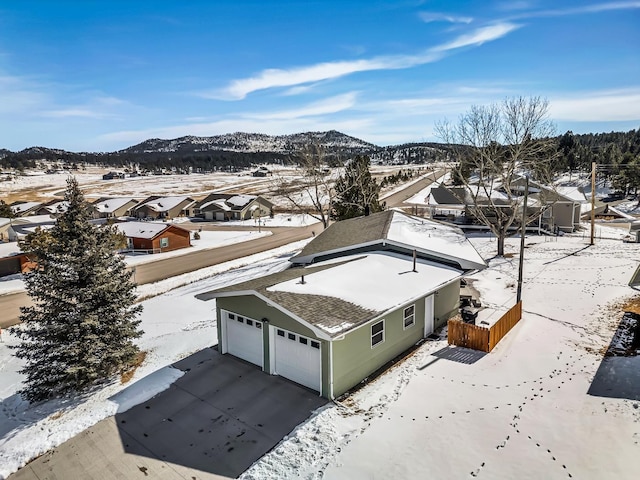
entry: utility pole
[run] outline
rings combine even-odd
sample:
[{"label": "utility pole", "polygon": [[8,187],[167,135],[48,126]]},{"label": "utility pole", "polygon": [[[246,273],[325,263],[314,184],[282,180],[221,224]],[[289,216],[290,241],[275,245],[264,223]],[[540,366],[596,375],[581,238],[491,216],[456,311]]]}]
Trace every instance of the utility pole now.
[{"label": "utility pole", "polygon": [[527,219],[527,205],[529,185],[529,180],[528,176],[525,176],[525,186],[524,199],[521,224],[521,238],[520,247],[519,266],[518,275],[517,294],[517,298],[516,303],[521,301],[522,294],[523,272],[524,251],[525,241],[525,235]]},{"label": "utility pole", "polygon": [[591,183],[592,196],[591,197],[591,226],[590,245],[592,246],[594,245],[595,231],[595,199],[596,191],[595,193],[596,187],[596,162],[592,162]]}]

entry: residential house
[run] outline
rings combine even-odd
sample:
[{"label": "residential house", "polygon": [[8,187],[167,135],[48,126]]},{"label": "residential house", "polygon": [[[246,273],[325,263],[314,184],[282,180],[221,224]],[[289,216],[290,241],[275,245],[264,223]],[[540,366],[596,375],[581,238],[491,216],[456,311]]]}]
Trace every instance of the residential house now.
[{"label": "residential house", "polygon": [[[594,214],[594,219],[602,221],[608,221],[621,220],[634,222],[633,221],[637,219],[631,215],[627,214],[608,204],[598,206],[593,210]],[[581,218],[584,220],[590,220],[591,216],[592,209],[588,207],[582,214]]]},{"label": "residential house", "polygon": [[150,222],[123,222],[115,224],[118,230],[124,234],[127,238],[127,249],[132,250],[144,250],[150,253],[157,253],[170,251],[191,246],[190,239],[190,231],[173,224]]},{"label": "residential house", "polygon": [[102,176],[103,180],[123,179],[125,178],[125,174],[121,172],[111,171]]},{"label": "residential house", "polygon": [[23,272],[23,267],[29,263],[28,258],[21,250],[16,242],[9,243],[0,243],[0,277]]},{"label": "residential house", "polygon": [[31,233],[35,233],[38,229],[43,230],[52,228],[56,223],[55,219],[51,217],[51,215],[46,214],[44,215],[33,215],[25,217],[21,217],[12,219],[8,228],[6,231],[6,236],[10,242],[16,242],[23,239]]},{"label": "residential house", "polygon": [[129,197],[119,197],[117,198],[100,198],[93,202],[94,209],[94,218],[114,218],[129,215],[131,209],[139,204],[136,199]]},{"label": "residential house", "polygon": [[244,220],[266,216],[271,214],[274,204],[260,196],[239,194],[228,194],[214,193],[209,195],[197,204],[194,208],[196,215],[208,220]]},{"label": "residential house", "polygon": [[261,166],[256,170],[252,172],[252,176],[255,177],[265,177],[268,175],[272,175],[271,171],[266,168],[267,167]]},{"label": "residential house", "polygon": [[8,231],[11,226],[12,223],[12,219],[8,218],[0,217],[0,242],[4,242],[8,241]]},{"label": "residential house", "polygon": [[198,295],[201,300],[216,299],[218,337],[220,353],[233,355],[258,366],[266,373],[282,376],[316,391],[322,396],[332,399],[346,392],[442,326],[459,308],[460,280],[465,274],[487,266],[459,228],[393,211],[385,212],[334,223],[315,238],[291,261],[294,266],[284,271]]},{"label": "residential house", "polygon": [[[577,188],[557,187],[552,187],[529,180],[529,196],[533,202],[537,202],[538,205],[547,208],[542,208],[541,227],[549,231],[561,231],[571,233],[580,227],[580,217],[582,204],[586,202],[584,195]],[[512,182],[512,190],[524,193],[525,178],[519,177]]]},{"label": "residential house", "polygon": [[132,210],[132,215],[138,218],[161,219],[169,219],[184,216],[189,216],[191,212],[191,208],[196,204],[195,200],[187,196],[171,196],[167,197],[151,196],[139,203]]},{"label": "residential house", "polygon": [[12,213],[17,217],[25,216],[33,214],[42,206],[42,202],[13,202],[10,206]]},{"label": "residential house", "polygon": [[54,199],[50,201],[43,204],[39,207],[33,211],[33,215],[40,216],[45,215],[49,215],[54,216],[63,213],[67,210],[68,206],[68,202]]}]

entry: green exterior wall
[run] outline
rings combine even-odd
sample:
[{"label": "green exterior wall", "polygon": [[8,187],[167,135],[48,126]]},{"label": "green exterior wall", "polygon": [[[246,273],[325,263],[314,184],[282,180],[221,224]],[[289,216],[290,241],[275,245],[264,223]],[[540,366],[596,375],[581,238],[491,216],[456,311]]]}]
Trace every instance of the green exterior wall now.
[{"label": "green exterior wall", "polygon": [[436,330],[446,324],[449,318],[455,316],[458,312],[460,304],[460,281],[457,280],[438,290],[434,298],[434,329]]},{"label": "green exterior wall", "polygon": [[[400,308],[345,334],[343,339],[333,339],[333,396],[337,397],[361,382],[365,378],[421,340],[424,334],[425,310],[425,296]],[[292,318],[253,295],[233,297],[223,297],[216,300],[218,339],[222,340],[221,324],[222,320],[221,310],[227,310],[260,321],[268,318],[268,325],[281,328],[319,341],[321,346],[322,380],[322,396],[329,398],[331,390],[330,359],[330,342],[318,338],[311,329]],[[460,282],[457,280],[434,293],[434,328],[437,329],[444,325],[449,318],[458,312]],[[385,341],[371,348],[371,326],[382,319],[385,323]],[[269,372],[270,360],[269,327],[263,330],[264,371]],[[403,330],[403,310],[410,305],[415,305],[415,322],[413,326]]]},{"label": "green exterior wall", "polygon": [[371,326],[379,322],[380,320],[369,322],[363,326],[346,334],[343,340],[335,340],[333,347],[333,362],[334,374],[333,393],[337,397],[359,383],[366,377],[415,344],[423,337],[424,323],[424,299],[415,302],[415,324],[403,331],[403,310],[414,303],[405,305],[401,308],[384,316],[384,341],[371,348]]},{"label": "green exterior wall", "polygon": [[[425,311],[425,296],[412,303],[408,303],[383,317],[385,324],[385,341],[371,348],[371,326],[379,322],[380,318],[370,322],[346,334],[343,340],[333,340],[333,392],[336,397],[347,391],[359,383],[365,378],[408,349],[422,339],[424,335]],[[440,289],[434,296],[434,328],[437,329],[446,324],[447,320],[458,312],[460,289],[460,282],[457,280]],[[411,328],[403,329],[403,317],[404,309],[411,305],[415,305],[415,323]]]}]

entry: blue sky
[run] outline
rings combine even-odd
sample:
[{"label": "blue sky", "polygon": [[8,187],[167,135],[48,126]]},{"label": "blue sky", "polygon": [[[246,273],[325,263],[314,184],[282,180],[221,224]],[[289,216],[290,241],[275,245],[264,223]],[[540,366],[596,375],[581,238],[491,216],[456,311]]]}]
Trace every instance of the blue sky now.
[{"label": "blue sky", "polygon": [[379,145],[435,140],[434,124],[444,119],[454,120],[474,104],[487,104],[518,95],[547,97],[559,132],[585,133],[640,128],[640,1],[539,0],[431,1],[352,0],[280,1],[259,0],[163,1],[60,1],[0,0],[0,148],[17,150],[36,145],[79,151],[113,151],[150,138],[174,138],[185,135],[212,135],[240,131],[275,134],[335,129]]}]

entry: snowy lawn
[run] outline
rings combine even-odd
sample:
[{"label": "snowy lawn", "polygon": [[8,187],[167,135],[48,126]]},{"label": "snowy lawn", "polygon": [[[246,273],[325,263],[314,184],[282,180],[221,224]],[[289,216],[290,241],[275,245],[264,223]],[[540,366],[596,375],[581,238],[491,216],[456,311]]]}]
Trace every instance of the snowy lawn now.
[{"label": "snowy lawn", "polygon": [[[602,478],[633,479],[640,467],[640,400],[589,396],[588,389],[623,314],[614,304],[637,293],[626,285],[640,260],[638,245],[621,243],[619,232],[599,227],[596,246],[585,248],[588,242],[582,235],[553,238],[530,236],[526,239],[524,282],[524,318],[490,354],[479,354],[462,349],[446,348],[446,336],[426,342],[375,380],[318,412],[242,475],[246,479],[283,478],[499,478]],[[142,288],[138,295],[157,294],[183,283],[195,282],[144,302],[142,347],[149,354],[130,385],[111,384],[82,399],[49,402],[30,407],[15,394],[20,385],[19,365],[6,347],[17,339],[6,331],[0,348],[0,477],[9,474],[27,461],[118,410],[119,402],[130,406],[162,390],[181,373],[168,365],[216,342],[214,303],[195,301],[193,295],[221,286],[284,269],[287,262],[284,248],[278,252],[232,261],[226,268],[244,266],[201,280],[221,270],[221,265]],[[506,241],[507,258],[494,258],[496,240],[481,236],[471,240],[491,267],[473,276],[484,305],[497,310],[514,304],[519,238]],[[628,368],[640,369],[640,356],[628,358]]]},{"label": "snowy lawn", "polygon": [[[125,410],[152,397],[166,388],[183,373],[170,365],[193,353],[217,343],[215,301],[205,302],[194,299],[195,295],[222,286],[280,271],[288,266],[288,258],[303,247],[309,240],[305,240],[276,249],[175,277],[158,283],[141,286],[138,290],[138,296],[159,295],[143,302],[144,309],[141,317],[144,334],[139,341],[139,347],[147,353],[145,361],[128,384],[123,385],[118,381],[100,388],[83,397],[50,401],[30,406],[16,393],[21,387],[22,375],[18,373],[23,363],[14,357],[9,347],[19,341],[12,331],[15,327],[3,330],[0,346],[0,479],[4,478],[35,457],[60,444],[106,417]],[[176,290],[176,285],[186,285]]]},{"label": "snowy lawn", "polygon": [[[640,465],[640,399],[606,398],[586,394],[602,359],[601,350],[608,346],[622,316],[614,301],[635,295],[627,283],[640,260],[638,246],[607,238],[619,233],[598,228],[601,239],[589,249],[581,235],[545,241],[545,237],[526,237],[523,319],[489,355],[446,346],[446,337],[425,343],[404,360],[359,391],[322,410],[249,469],[241,478],[369,479],[374,478],[464,478],[511,479],[600,478],[635,479]],[[494,259],[496,241],[483,236],[471,240],[490,264],[490,268],[474,276],[484,303],[493,308],[507,308],[515,302],[519,239],[508,239],[507,250],[513,258]],[[626,358],[629,378],[640,368],[640,356]]]}]

